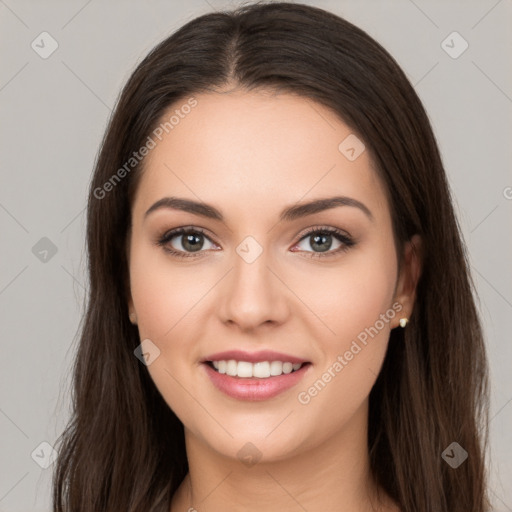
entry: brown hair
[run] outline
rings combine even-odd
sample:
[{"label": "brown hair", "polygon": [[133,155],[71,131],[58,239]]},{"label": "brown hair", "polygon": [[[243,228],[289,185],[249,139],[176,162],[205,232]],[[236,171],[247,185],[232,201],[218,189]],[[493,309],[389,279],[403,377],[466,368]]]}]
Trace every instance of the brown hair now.
[{"label": "brown hair", "polygon": [[[156,46],[138,66],[122,91],[104,138],[91,182],[87,214],[89,293],[74,369],[71,419],[61,438],[53,485],[54,512],[168,511],[173,494],[188,471],[182,424],[161,397],[143,364],[132,353],[140,343],[137,328],[129,323],[127,303],[128,272],[125,246],[130,225],[131,204],[144,161],[134,167],[106,193],[97,193],[143,144],[170,105],[199,93],[214,90],[231,83],[245,90],[266,89],[298,94],[330,108],[363,140],[389,195],[395,237],[399,248],[417,232],[422,237],[423,270],[417,289],[416,304],[407,328],[392,330],[384,364],[370,395],[368,446],[372,473],[379,484],[406,512],[483,512],[488,510],[485,463],[488,415],[487,362],[469,269],[441,158],[429,120],[416,93],[397,63],[379,44],[359,28],[329,12],[303,4],[259,2],[228,12],[217,12],[195,18]],[[456,470],[444,461],[441,454],[454,440],[470,454]]]}]

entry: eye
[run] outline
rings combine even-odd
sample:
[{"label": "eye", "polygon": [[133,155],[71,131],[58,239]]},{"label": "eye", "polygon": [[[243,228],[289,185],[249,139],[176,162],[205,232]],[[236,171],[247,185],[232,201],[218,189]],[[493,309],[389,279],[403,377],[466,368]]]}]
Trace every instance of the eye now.
[{"label": "eye", "polygon": [[166,232],[156,243],[161,246],[168,252],[179,257],[192,257],[199,256],[203,249],[213,249],[218,248],[200,228],[185,227],[187,228],[179,228]]},{"label": "eye", "polygon": [[[189,226],[174,229],[166,232],[157,239],[156,244],[172,255],[179,258],[192,258],[202,256],[208,250],[218,250],[219,246],[212,242],[209,236],[200,228]],[[336,228],[328,227],[314,227],[301,237],[300,241],[291,249],[294,252],[304,252],[309,253],[309,257],[327,257],[335,255],[343,251],[346,251],[355,244],[355,241],[346,233]]]},{"label": "eye", "polygon": [[349,235],[338,229],[334,228],[319,228],[317,227],[312,229],[303,236],[298,244],[294,245],[300,250],[313,253],[310,256],[320,257],[333,255],[346,250],[355,244],[353,240]]}]

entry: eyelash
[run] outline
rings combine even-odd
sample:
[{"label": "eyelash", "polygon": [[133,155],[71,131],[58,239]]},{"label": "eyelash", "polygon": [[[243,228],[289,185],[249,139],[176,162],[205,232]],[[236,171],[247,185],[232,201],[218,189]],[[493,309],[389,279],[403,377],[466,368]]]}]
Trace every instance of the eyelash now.
[{"label": "eyelash", "polygon": [[[306,233],[304,233],[295,245],[299,244],[303,240],[314,234],[332,235],[342,244],[339,248],[323,252],[305,251],[310,254],[305,257],[316,258],[321,258],[330,257],[346,251],[357,243],[351,237],[344,232],[336,228],[328,227],[321,227],[317,226],[309,229]],[[195,253],[180,251],[171,248],[166,245],[176,236],[186,234],[201,234],[207,238],[213,243],[210,238],[203,229],[191,226],[174,229],[166,232],[157,239],[156,245],[162,247],[166,252],[170,253],[173,257],[182,258],[191,258],[202,257],[205,251],[200,250]]]}]

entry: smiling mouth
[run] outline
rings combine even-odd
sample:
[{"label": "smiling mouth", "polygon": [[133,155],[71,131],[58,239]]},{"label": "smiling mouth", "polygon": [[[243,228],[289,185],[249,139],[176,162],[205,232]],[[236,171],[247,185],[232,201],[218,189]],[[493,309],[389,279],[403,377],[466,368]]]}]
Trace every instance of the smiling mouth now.
[{"label": "smiling mouth", "polygon": [[285,361],[262,361],[254,363],[243,361],[232,360],[205,361],[206,366],[207,365],[218,373],[233,377],[237,377],[241,379],[246,379],[253,378],[266,379],[296,372],[303,367],[312,364],[308,362],[302,363],[293,363]]}]

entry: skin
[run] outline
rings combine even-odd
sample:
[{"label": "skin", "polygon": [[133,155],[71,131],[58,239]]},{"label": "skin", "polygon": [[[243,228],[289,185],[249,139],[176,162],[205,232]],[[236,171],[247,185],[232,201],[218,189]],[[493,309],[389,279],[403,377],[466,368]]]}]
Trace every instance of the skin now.
[{"label": "skin", "polygon": [[[380,494],[370,475],[367,443],[368,397],[383,362],[391,329],[411,313],[420,269],[418,237],[403,246],[405,261],[399,270],[386,191],[373,167],[367,150],[351,162],[337,148],[352,131],[333,112],[310,100],[295,95],[235,90],[197,95],[198,105],[149,153],[132,208],[132,227],[128,242],[130,285],[129,312],[142,340],[149,339],[161,352],[147,368],[161,395],[184,424],[190,472],[174,496],[171,511],[265,510],[269,511],[398,510],[384,492]],[[227,396],[213,386],[200,361],[211,353],[237,348],[251,352],[268,349],[295,355],[313,363],[298,385],[271,399],[257,402],[238,400]],[[402,308],[307,405],[298,401],[298,393],[308,390],[351,346],[356,337],[396,303]],[[155,243],[164,232],[183,226],[203,227],[207,234],[200,257],[177,259]],[[356,206],[340,206],[290,221],[278,221],[279,212],[287,206],[340,194],[359,200],[371,211],[372,219]],[[143,216],[151,205],[166,195],[210,203],[224,215],[224,222],[165,207]],[[304,233],[309,227],[335,227],[349,234],[357,242],[346,250],[334,253],[340,244],[333,236],[331,256],[325,256]],[[254,262],[248,264],[235,250],[246,236],[252,236],[264,250]],[[236,454],[250,441],[262,456],[255,465],[246,466]],[[172,247],[183,251],[183,236],[174,237]]]}]

